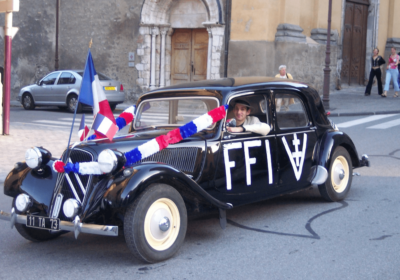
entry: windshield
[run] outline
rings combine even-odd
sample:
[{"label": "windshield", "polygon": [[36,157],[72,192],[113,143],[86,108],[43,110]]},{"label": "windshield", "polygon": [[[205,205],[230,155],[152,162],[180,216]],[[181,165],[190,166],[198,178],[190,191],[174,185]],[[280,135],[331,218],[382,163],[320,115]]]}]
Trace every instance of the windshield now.
[{"label": "windshield", "polygon": [[[187,123],[215,108],[218,107],[218,100],[215,98],[197,97],[195,98],[183,97],[181,98],[155,99],[151,100],[147,100],[140,103],[135,119],[134,129],[137,130],[143,129],[151,127],[174,126],[178,127]],[[209,127],[213,129],[213,126]]]}]

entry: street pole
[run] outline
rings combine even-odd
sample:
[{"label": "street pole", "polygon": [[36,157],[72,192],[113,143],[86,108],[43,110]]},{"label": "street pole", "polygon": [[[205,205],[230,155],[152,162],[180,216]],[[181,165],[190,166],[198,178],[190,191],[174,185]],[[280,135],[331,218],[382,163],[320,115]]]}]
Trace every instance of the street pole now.
[{"label": "street pole", "polygon": [[12,39],[13,34],[12,29],[12,12],[5,12],[5,30],[4,43],[5,47],[4,66],[4,74],[3,97],[3,135],[9,135],[10,115],[10,99],[11,67],[11,61]]},{"label": "street pole", "polygon": [[59,46],[58,48],[59,40],[59,16],[60,0],[56,0],[56,34],[55,57],[55,70],[59,70],[59,57],[58,52]]},{"label": "street pole", "polygon": [[326,50],[325,66],[324,71],[324,76],[323,97],[323,104],[325,108],[325,109],[329,109],[329,94],[330,74],[331,71],[330,66],[330,46],[331,26],[331,18],[332,0],[329,0],[328,19],[327,41]]}]

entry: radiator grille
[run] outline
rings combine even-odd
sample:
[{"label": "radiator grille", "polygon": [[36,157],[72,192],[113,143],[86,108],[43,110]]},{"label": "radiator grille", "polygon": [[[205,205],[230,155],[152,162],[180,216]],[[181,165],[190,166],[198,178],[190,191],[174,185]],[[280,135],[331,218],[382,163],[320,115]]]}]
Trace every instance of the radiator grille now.
[{"label": "radiator grille", "polygon": [[195,165],[198,152],[200,149],[196,147],[186,147],[182,148],[170,148],[162,150],[153,155],[141,160],[140,162],[151,162],[149,161],[161,162],[170,165],[175,168],[183,172],[190,173],[194,172]]},{"label": "radiator grille", "polygon": [[[62,210],[62,206],[65,201],[70,198],[77,199],[77,195],[83,206],[85,202],[85,195],[79,183],[79,179],[82,184],[84,190],[86,191],[90,184],[93,175],[80,175],[70,172],[69,174],[59,174],[59,176],[64,176],[62,182],[62,186],[60,192],[63,196],[61,207],[58,217],[63,220],[72,221],[72,219],[65,217],[65,216]],[[89,162],[94,160],[92,154],[86,151],[77,149],[73,149],[70,153],[70,160],[72,163],[81,162]],[[70,180],[66,179],[67,175]],[[71,186],[70,181],[72,184]]]}]

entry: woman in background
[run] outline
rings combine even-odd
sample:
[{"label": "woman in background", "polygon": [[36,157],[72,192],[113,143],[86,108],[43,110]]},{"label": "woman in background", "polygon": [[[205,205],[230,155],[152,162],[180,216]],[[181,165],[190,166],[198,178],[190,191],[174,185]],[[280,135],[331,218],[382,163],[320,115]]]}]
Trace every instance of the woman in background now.
[{"label": "woman in background", "polygon": [[391,54],[389,58],[389,63],[387,67],[386,76],[386,80],[384,89],[384,93],[380,96],[385,97],[387,97],[387,92],[389,89],[390,79],[392,79],[395,92],[394,96],[392,97],[399,97],[398,93],[399,89],[398,80],[399,71],[398,71],[397,67],[399,63],[399,56],[400,55],[396,54],[396,50],[393,46],[391,49]]},{"label": "woman in background", "polygon": [[386,62],[379,54],[379,50],[380,49],[376,48],[373,51],[373,55],[371,58],[371,69],[368,84],[365,91],[365,96],[370,96],[371,92],[371,89],[374,77],[376,76],[378,85],[378,94],[381,95],[383,91],[382,86],[381,75],[382,75],[381,71],[380,66],[386,63]]}]

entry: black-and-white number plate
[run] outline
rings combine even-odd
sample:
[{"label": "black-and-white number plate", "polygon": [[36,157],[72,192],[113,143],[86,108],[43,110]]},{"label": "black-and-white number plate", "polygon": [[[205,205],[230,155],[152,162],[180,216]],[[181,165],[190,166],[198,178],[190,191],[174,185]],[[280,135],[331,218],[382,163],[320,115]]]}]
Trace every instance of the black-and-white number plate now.
[{"label": "black-and-white number plate", "polygon": [[36,216],[28,215],[27,216],[26,226],[29,227],[37,228],[42,229],[57,230],[58,232],[59,228],[60,220],[57,218],[52,218]]}]

